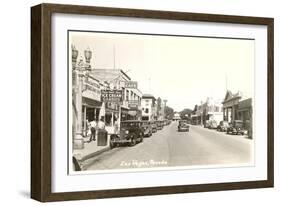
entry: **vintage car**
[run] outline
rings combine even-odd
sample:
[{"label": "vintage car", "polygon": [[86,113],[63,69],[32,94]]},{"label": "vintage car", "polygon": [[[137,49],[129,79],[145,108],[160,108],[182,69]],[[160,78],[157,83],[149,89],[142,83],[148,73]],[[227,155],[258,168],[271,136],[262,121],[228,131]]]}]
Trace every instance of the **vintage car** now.
[{"label": "vintage car", "polygon": [[111,134],[110,137],[110,147],[113,148],[117,146],[125,144],[130,144],[128,145],[133,146],[137,144],[138,143],[143,141],[144,134],[143,131],[142,122],[138,120],[128,120],[126,121],[122,121],[120,127],[120,133],[118,134]]},{"label": "vintage car", "polygon": [[234,120],[229,126],[227,129],[227,134],[234,134],[239,135],[239,134],[243,135],[247,134],[247,129],[246,131],[243,127],[243,121],[241,120]]},{"label": "vintage car", "polygon": [[211,129],[217,129],[217,125],[218,126],[216,121],[214,120],[209,120],[209,124],[208,128]]},{"label": "vintage car", "polygon": [[150,121],[142,121],[142,125],[143,129],[144,137],[148,137],[152,136],[152,126]]},{"label": "vintage car", "polygon": [[224,132],[226,132],[228,127],[229,127],[229,125],[227,121],[220,121],[219,125],[217,127],[217,131]]},{"label": "vintage car", "polygon": [[152,133],[158,132],[157,131],[157,125],[155,121],[151,121]]},{"label": "vintage car", "polygon": [[156,121],[157,129],[158,130],[164,129],[163,128],[163,122],[159,120]]},{"label": "vintage car", "polygon": [[179,120],[178,129],[179,132],[184,131],[190,132],[189,131],[189,129],[190,125],[189,125],[187,120]]},{"label": "vintage car", "polygon": [[171,123],[170,120],[166,119],[164,121],[165,126],[169,125]]}]

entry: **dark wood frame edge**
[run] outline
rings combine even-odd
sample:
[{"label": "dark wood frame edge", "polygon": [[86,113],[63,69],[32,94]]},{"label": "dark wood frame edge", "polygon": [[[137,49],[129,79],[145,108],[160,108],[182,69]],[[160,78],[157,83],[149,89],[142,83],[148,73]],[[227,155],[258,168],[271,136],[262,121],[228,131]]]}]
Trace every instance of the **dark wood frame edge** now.
[{"label": "dark wood frame edge", "polygon": [[[83,6],[54,4],[41,4],[31,8],[31,198],[44,202],[54,201],[73,200],[100,198],[118,197],[148,195],[154,195],[178,193],[214,191],[273,187],[274,183],[274,89],[274,73],[273,68],[274,40],[274,22],[273,18],[222,15],[163,11],[141,10],[136,9],[114,8]],[[151,18],[178,20],[231,23],[265,25],[268,27],[268,122],[268,163],[267,167],[268,175],[267,180],[261,181],[238,182],[209,184],[158,187],[108,190],[90,191],[59,193],[52,193],[51,188],[51,17],[52,13],[63,13],[89,15],[118,16],[128,17]]]}]

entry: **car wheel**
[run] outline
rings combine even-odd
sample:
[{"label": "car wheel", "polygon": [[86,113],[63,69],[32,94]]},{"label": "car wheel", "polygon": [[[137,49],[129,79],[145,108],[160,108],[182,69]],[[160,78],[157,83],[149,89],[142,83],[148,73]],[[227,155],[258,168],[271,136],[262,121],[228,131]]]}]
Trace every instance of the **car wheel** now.
[{"label": "car wheel", "polygon": [[131,139],[130,146],[133,146],[137,144],[135,143],[137,143],[135,138],[134,137]]},{"label": "car wheel", "polygon": [[144,133],[143,135],[143,132],[140,136],[140,141],[138,142],[143,142]]},{"label": "car wheel", "polygon": [[114,142],[110,141],[110,148],[112,149],[117,146],[116,145]]}]

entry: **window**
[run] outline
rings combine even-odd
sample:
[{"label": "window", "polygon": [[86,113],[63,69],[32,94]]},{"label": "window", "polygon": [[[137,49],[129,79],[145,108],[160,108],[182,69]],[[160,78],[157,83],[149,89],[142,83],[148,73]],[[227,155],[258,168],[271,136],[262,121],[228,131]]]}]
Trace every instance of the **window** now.
[{"label": "window", "polygon": [[126,90],[126,101],[130,100],[129,99],[129,92],[130,91]]},{"label": "window", "polygon": [[147,107],[145,110],[145,113],[149,113],[149,109]]}]

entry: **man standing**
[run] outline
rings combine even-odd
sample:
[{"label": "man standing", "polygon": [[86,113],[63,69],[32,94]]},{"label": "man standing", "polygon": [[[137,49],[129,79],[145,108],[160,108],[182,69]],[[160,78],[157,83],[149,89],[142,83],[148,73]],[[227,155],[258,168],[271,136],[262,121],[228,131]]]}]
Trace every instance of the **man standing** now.
[{"label": "man standing", "polygon": [[94,120],[90,122],[90,126],[91,134],[90,138],[88,142],[95,141],[96,139],[96,130],[97,124],[95,120]]},{"label": "man standing", "polygon": [[97,145],[100,146],[106,146],[107,142],[107,139],[108,133],[105,128],[104,117],[101,117],[100,121],[99,121],[97,126],[98,128],[98,138]]}]

